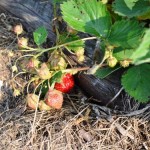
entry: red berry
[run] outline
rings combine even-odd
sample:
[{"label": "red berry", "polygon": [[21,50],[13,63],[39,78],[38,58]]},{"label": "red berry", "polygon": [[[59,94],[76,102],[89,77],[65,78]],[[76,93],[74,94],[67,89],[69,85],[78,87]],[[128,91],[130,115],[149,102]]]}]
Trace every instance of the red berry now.
[{"label": "red berry", "polygon": [[51,88],[47,93],[45,97],[45,103],[49,106],[56,109],[61,109],[63,102],[63,96],[62,92],[58,91],[54,89],[52,90]]},{"label": "red berry", "polygon": [[72,75],[68,73],[64,75],[62,79],[62,82],[58,83],[55,83],[55,89],[60,91],[64,93],[66,93],[70,92],[73,87],[74,87],[74,79]]}]

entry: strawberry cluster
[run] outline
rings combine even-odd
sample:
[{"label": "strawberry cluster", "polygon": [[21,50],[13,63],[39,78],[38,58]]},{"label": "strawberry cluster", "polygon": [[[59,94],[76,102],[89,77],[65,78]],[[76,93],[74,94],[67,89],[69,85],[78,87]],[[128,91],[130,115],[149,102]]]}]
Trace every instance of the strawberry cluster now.
[{"label": "strawberry cluster", "polygon": [[63,102],[63,93],[67,93],[71,91],[74,86],[74,79],[72,75],[68,73],[64,75],[61,82],[59,83],[55,83],[54,89],[49,89],[45,96],[44,100],[40,100],[39,102],[39,97],[37,95],[33,94],[28,94],[27,97],[27,103],[30,108],[34,109],[39,108],[41,110],[59,109],[61,109]]},{"label": "strawberry cluster", "polygon": [[[65,72],[66,69],[68,64],[64,56],[61,52],[61,49],[54,49],[53,51],[49,53],[49,58],[47,62],[40,62],[37,56],[25,57],[24,58],[20,64],[21,69],[32,75],[33,86],[37,89],[42,86],[44,85],[40,83],[48,82],[47,90],[45,95],[40,97],[41,96],[39,96],[35,94],[36,92],[28,94],[26,98],[27,102],[27,105],[32,109],[48,110],[53,109],[61,109],[63,102],[63,93],[69,93],[72,89],[74,86],[74,80],[72,71],[68,72]],[[28,46],[28,39],[20,36],[24,32],[21,23],[20,25],[16,25],[13,29],[14,32],[17,36],[18,44],[18,48],[28,52],[28,50],[33,51],[31,50],[33,49]],[[51,79],[58,73],[56,72],[61,72],[61,76],[59,78],[59,82],[55,80],[51,81]],[[84,54],[84,49],[76,51],[78,57],[79,57]],[[36,37],[34,40],[37,45],[39,45],[39,42]],[[18,94],[15,90],[15,95],[19,95]],[[37,35],[38,33],[41,30],[37,31]],[[29,82],[28,87],[30,83],[31,82]],[[17,66],[13,66],[16,67],[17,69]],[[36,51],[36,49],[33,50]],[[83,60],[83,58],[80,59]],[[41,98],[42,97],[43,101]]]}]

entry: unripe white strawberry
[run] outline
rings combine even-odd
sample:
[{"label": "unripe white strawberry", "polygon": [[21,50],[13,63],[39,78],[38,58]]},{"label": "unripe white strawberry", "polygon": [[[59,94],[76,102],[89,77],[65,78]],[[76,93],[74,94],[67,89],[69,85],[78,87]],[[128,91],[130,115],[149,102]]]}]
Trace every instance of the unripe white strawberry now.
[{"label": "unripe white strawberry", "polygon": [[52,109],[51,107],[46,104],[42,99],[39,103],[38,108],[39,106],[40,111],[44,111],[42,110],[47,111],[48,111]]},{"label": "unripe white strawberry", "polygon": [[112,56],[112,52],[106,49],[105,52],[104,58],[106,59]]},{"label": "unripe white strawberry", "polygon": [[39,96],[32,93],[30,94],[28,94],[26,98],[27,104],[30,108],[35,110],[38,104],[39,98]]},{"label": "unripe white strawberry", "polygon": [[13,28],[13,30],[17,35],[18,35],[22,34],[23,30],[23,28],[21,24],[17,25]]},{"label": "unripe white strawberry", "polygon": [[18,47],[21,48],[26,48],[28,45],[28,39],[23,37],[22,37],[18,39]]},{"label": "unripe white strawberry", "polygon": [[79,62],[83,62],[85,58],[84,57],[84,48],[81,48],[77,50],[76,49],[75,53]]},{"label": "unripe white strawberry", "polygon": [[27,70],[28,69],[38,68],[38,66],[40,62],[39,60],[33,57],[33,58],[30,59],[26,66],[27,66]]},{"label": "unripe white strawberry", "polygon": [[67,65],[67,64],[64,58],[57,52],[53,52],[50,57],[48,61],[50,64],[51,69],[54,70],[61,70],[66,69]]},{"label": "unripe white strawberry", "polygon": [[126,60],[122,60],[124,61],[120,61],[120,65],[125,68],[128,67],[129,67],[130,63],[130,61]]},{"label": "unripe white strawberry", "polygon": [[51,72],[50,72],[48,67],[47,67],[46,63],[42,63],[41,66],[41,68],[36,70],[39,77],[44,80],[49,79],[50,79],[52,75],[51,76]]}]

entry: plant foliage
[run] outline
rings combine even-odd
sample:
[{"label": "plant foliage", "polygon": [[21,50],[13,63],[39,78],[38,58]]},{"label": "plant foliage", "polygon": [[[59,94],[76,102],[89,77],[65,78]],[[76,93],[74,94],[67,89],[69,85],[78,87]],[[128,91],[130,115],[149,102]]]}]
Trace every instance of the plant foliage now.
[{"label": "plant foliage", "polygon": [[139,46],[132,55],[131,58],[133,61],[133,63],[137,65],[138,64],[140,64],[146,62],[150,62],[150,29],[146,31],[142,41]]},{"label": "plant foliage", "polygon": [[95,76],[102,79],[105,78],[122,67],[118,66],[120,67],[117,66],[113,68],[107,68],[109,67],[105,68],[101,68],[96,71]]},{"label": "plant foliage", "polygon": [[149,76],[150,69],[150,65],[148,64],[144,64],[140,65],[133,67],[128,70],[126,74],[123,75],[122,80],[122,84],[126,91],[127,92],[133,97],[137,100],[139,100],[141,102],[148,102],[150,99],[150,85],[149,87],[150,81],[150,74]]},{"label": "plant foliage", "polygon": [[116,21],[112,26],[110,34],[108,40],[111,44],[117,46],[117,47],[120,46],[126,48],[133,48],[137,47],[137,46],[139,43],[141,39],[143,29],[142,28],[138,22],[136,21],[124,20],[120,20],[122,21]]},{"label": "plant foliage", "polygon": [[63,43],[67,43],[73,41],[79,40],[78,42],[69,44],[64,47],[67,48],[69,50],[73,51],[74,52],[78,50],[79,49],[84,47],[84,41],[80,40],[80,38],[78,35],[68,35],[65,33],[63,34],[61,34],[60,37],[60,42]]},{"label": "plant foliage", "polygon": [[[150,11],[150,4],[149,0],[116,0],[113,2],[112,9],[107,3],[103,4],[102,2],[95,0],[70,0],[61,4],[61,8],[64,20],[73,28],[79,31],[88,33],[96,36],[101,39],[102,48],[105,53],[104,60],[108,60],[107,61],[109,65],[113,66],[119,62],[122,67],[127,67],[131,64],[140,66],[132,66],[126,73],[122,78],[122,84],[126,91],[137,100],[141,102],[147,102],[149,99],[149,90],[150,78],[148,74],[150,70],[150,63],[149,65],[150,59],[150,32],[148,29],[145,33],[145,28],[143,23],[139,22],[137,18],[141,19],[142,20],[150,18],[148,15]],[[98,78],[103,78],[112,73],[117,69],[113,68],[103,68],[97,70],[95,74]],[[114,13],[118,14],[120,17],[114,17]],[[112,25],[112,19],[114,23]],[[123,17],[120,19],[121,15]],[[134,19],[133,17],[138,17]]]},{"label": "plant foliage", "polygon": [[[29,73],[31,77],[27,84],[27,93],[29,93],[30,86],[33,82],[33,93],[28,95],[34,95],[41,92],[40,98],[44,98],[47,94],[48,91],[54,89],[56,84],[63,81],[62,79],[66,73],[72,78],[72,76],[79,71],[87,69],[87,67],[74,68],[67,56],[64,52],[67,50],[73,54],[79,63],[84,62],[84,41],[98,38],[99,42],[100,40],[102,52],[104,56],[100,64],[94,65],[89,72],[94,74],[100,78],[104,78],[119,69],[123,68],[127,68],[125,74],[123,74],[121,81],[126,92],[140,102],[148,102],[150,99],[150,74],[149,76],[150,68],[150,31],[148,22],[150,11],[150,0],[114,0],[112,5],[111,2],[113,1],[101,0],[53,0],[55,21],[53,25],[57,35],[56,46],[48,48],[43,48],[42,44],[46,41],[48,33],[44,26],[37,28],[33,34],[34,41],[38,48],[32,48],[28,46],[28,39],[21,37],[22,31],[21,27],[17,26],[21,31],[17,32],[18,46],[22,52],[26,52],[24,56],[19,57],[12,68],[12,71],[16,73],[20,72],[13,78],[13,82],[17,76],[23,73]],[[67,32],[62,32],[58,25],[62,22],[61,16],[57,16],[57,9],[58,3],[61,5],[62,17],[67,24]],[[90,34],[90,37],[82,39],[79,36],[78,31]],[[43,62],[40,56],[45,53],[48,53],[48,58]],[[16,64],[21,59],[23,59],[19,69]],[[40,105],[45,104],[46,100],[40,100]],[[15,86],[13,85],[14,91],[17,91]],[[73,82],[65,82],[74,85]],[[15,92],[15,96],[20,92]],[[45,110],[50,109],[46,106]],[[102,66],[106,66],[103,69]]]},{"label": "plant foliage", "polygon": [[132,9],[135,5],[138,0],[124,0],[124,1],[128,8],[132,10]]},{"label": "plant foliage", "polygon": [[130,18],[139,16],[143,15],[148,12],[150,12],[150,4],[149,0],[115,0],[113,6],[115,13],[116,13],[122,16],[126,16]]},{"label": "plant foliage", "polygon": [[108,34],[110,29],[111,23],[111,18],[106,6],[103,3],[96,0],[70,0],[66,2],[65,2],[61,5],[62,15],[63,13],[63,18],[69,25],[70,26],[75,29],[82,32],[86,32],[96,36],[102,36],[106,37]]},{"label": "plant foliage", "polygon": [[44,43],[46,40],[48,33],[45,27],[43,26],[38,28],[37,28],[33,34],[34,40],[34,41],[38,46]]},{"label": "plant foliage", "polygon": [[115,48],[113,54],[114,57],[118,59],[116,60],[120,60],[121,61],[122,60],[131,59],[131,55],[133,54],[135,50],[133,49],[124,49],[121,47],[117,47],[119,48]]}]

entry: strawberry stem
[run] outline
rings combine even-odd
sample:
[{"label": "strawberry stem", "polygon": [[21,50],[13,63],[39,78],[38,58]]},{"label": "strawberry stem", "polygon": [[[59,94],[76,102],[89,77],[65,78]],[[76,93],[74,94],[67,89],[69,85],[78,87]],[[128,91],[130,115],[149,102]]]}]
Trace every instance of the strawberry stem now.
[{"label": "strawberry stem", "polygon": [[48,51],[49,51],[63,47],[67,45],[68,45],[81,41],[85,41],[95,39],[98,37],[87,37],[89,38],[84,38],[82,39],[69,42],[63,44],[53,47],[46,49],[43,50],[35,56],[35,58],[39,57],[39,56]]},{"label": "strawberry stem", "polygon": [[72,73],[73,72],[74,73],[75,72],[87,70],[91,67],[84,67],[82,68],[74,68],[62,70],[61,69],[62,73]]}]

